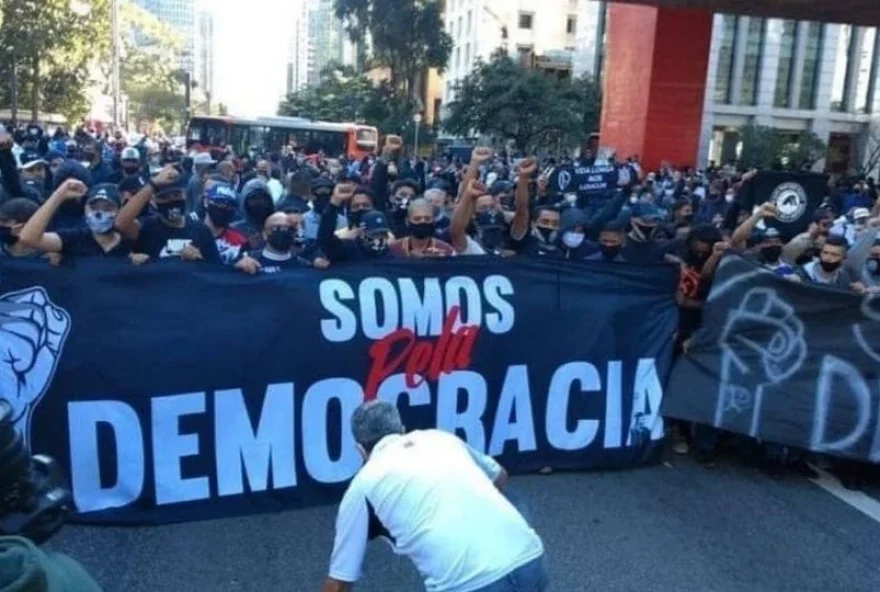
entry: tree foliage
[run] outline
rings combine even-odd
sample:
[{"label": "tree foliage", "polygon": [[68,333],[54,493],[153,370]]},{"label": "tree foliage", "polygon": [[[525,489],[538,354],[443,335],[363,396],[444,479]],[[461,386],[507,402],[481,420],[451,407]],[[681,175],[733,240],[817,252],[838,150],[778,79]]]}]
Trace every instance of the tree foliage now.
[{"label": "tree foliage", "polygon": [[813,132],[806,132],[793,137],[786,135],[771,127],[753,124],[741,128],[742,147],[740,157],[740,167],[746,169],[809,170],[827,155],[827,145]]},{"label": "tree foliage", "polygon": [[[2,20],[0,27],[0,51],[4,57],[0,61],[0,81],[11,81],[13,64],[17,70],[19,104],[30,109],[32,119],[36,119],[41,112],[59,112],[71,118],[83,115],[88,108],[84,91],[90,77],[89,72],[93,54],[93,43],[96,29],[95,22],[109,22],[110,4],[108,0],[84,0],[76,2],[69,0],[4,0],[0,9]],[[11,98],[10,84],[1,84],[0,101],[9,105]]]},{"label": "tree foliage", "polygon": [[411,130],[412,116],[416,109],[415,102],[399,96],[389,82],[377,84],[364,75],[355,75],[353,71],[332,63],[319,74],[319,82],[298,92],[289,94],[279,105],[278,114],[324,121],[361,123],[378,127],[385,133],[405,133]]},{"label": "tree foliage", "polygon": [[448,116],[443,122],[443,128],[453,135],[466,137],[476,133],[505,141],[512,140],[519,150],[527,150],[538,145],[563,147],[578,146],[598,127],[601,105],[601,93],[597,83],[590,77],[560,80],[537,70],[531,70],[510,58],[505,52],[499,51],[492,56],[489,62],[478,62],[470,74],[455,87],[455,100],[450,103]]},{"label": "tree foliage", "polygon": [[390,68],[389,86],[395,96],[417,100],[421,91],[421,80],[427,68],[436,68],[442,72],[448,63],[452,48],[452,40],[445,30],[443,18],[445,1],[441,0],[335,0],[335,14],[345,22],[347,33],[353,42],[362,43],[369,37],[375,63]]}]

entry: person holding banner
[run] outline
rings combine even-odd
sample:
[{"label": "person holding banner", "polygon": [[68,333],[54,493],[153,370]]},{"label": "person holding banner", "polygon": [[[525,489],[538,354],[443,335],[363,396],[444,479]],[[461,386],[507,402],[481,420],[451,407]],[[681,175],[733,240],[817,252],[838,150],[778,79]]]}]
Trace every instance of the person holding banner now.
[{"label": "person holding banner", "polygon": [[388,402],[373,400],[359,407],[352,416],[351,427],[355,441],[365,463],[349,485],[338,510],[335,537],[328,576],[320,592],[349,592],[359,578],[368,540],[382,537],[399,553],[410,558],[424,579],[426,588],[436,592],[544,592],[548,583],[543,563],[544,549],[541,539],[520,513],[500,491],[507,479],[507,473],[495,460],[473,449],[453,434],[434,429],[406,433],[397,408]]}]

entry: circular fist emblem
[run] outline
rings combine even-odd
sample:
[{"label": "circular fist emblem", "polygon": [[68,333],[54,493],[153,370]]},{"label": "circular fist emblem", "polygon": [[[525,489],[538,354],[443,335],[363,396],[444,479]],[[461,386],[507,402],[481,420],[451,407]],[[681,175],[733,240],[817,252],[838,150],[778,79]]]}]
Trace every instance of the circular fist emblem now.
[{"label": "circular fist emblem", "polygon": [[777,212],[776,218],[783,223],[791,223],[800,219],[806,210],[808,202],[808,198],[806,192],[800,184],[795,182],[788,182],[780,185],[775,188],[771,195],[770,202],[776,206]]},{"label": "circular fist emblem", "polygon": [[563,170],[559,172],[557,180],[558,188],[561,192],[568,188],[572,180],[572,176],[570,172],[566,170]]},{"label": "circular fist emblem", "polygon": [[48,389],[56,368],[71,325],[70,315],[51,301],[42,287],[36,287],[0,295],[0,398],[11,404],[13,420],[17,429],[29,444],[29,424],[33,410]]}]

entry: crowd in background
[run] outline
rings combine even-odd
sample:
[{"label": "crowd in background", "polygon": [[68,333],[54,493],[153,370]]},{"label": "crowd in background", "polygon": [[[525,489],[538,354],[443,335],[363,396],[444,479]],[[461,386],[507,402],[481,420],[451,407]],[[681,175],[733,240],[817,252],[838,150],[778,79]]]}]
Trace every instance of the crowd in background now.
[{"label": "crowd in background", "polygon": [[[221,265],[246,275],[269,274],[300,267],[325,268],[348,260],[366,263],[380,258],[525,257],[619,264],[672,264],[680,267],[678,352],[686,352],[719,262],[727,251],[735,250],[789,281],[819,284],[856,293],[880,293],[880,203],[873,178],[838,179],[829,185],[822,205],[812,213],[806,232],[784,237],[772,222],[778,213],[772,203],[748,207],[740,197],[741,188],[757,171],[738,171],[733,165],[700,170],[667,166],[644,172],[637,156],[611,162],[618,174],[609,192],[588,197],[554,191],[554,173],[567,165],[594,166],[597,158],[584,148],[575,160],[563,155],[534,158],[477,146],[468,157],[406,158],[400,138],[388,135],[381,152],[358,160],[321,154],[307,155],[292,146],[273,154],[186,153],[169,142],[144,139],[130,146],[120,135],[99,135],[82,129],[71,135],[61,130],[49,135],[35,125],[0,133],[0,266],[6,257],[45,259],[53,265],[71,265],[81,257],[119,257],[141,266],[172,258]],[[720,434],[710,427],[672,423],[672,450],[686,455],[692,446],[702,462],[712,465]],[[761,466],[776,476],[788,470],[808,472],[803,453],[772,445],[761,447]],[[858,477],[850,475],[845,484],[858,486]]]}]

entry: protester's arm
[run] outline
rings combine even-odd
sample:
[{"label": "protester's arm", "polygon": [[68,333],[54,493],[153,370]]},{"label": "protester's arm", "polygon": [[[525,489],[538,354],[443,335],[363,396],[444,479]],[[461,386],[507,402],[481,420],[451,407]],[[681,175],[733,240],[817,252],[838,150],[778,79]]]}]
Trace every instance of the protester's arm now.
[{"label": "protester's arm", "polygon": [[605,205],[588,223],[587,234],[587,238],[591,240],[597,240],[602,228],[608,223],[614,220],[619,216],[622,209],[628,199],[626,194],[620,190],[615,197],[608,201]]},{"label": "protester's arm", "polygon": [[137,240],[140,230],[140,224],[138,217],[143,209],[149,202],[153,196],[156,187],[172,183],[178,178],[179,173],[174,167],[169,165],[164,168],[139,190],[120,210],[115,220],[115,227],[125,238],[133,241]]},{"label": "protester's arm", "polygon": [[14,155],[12,149],[14,142],[12,137],[4,129],[0,129],[0,179],[10,198],[18,197],[23,195],[22,189]]},{"label": "protester's arm", "polygon": [[370,536],[369,521],[369,512],[366,499],[354,481],[345,494],[340,504],[336,520],[334,544],[330,562],[329,574],[322,587],[320,592],[347,592],[352,590],[353,583],[360,578],[367,545]]},{"label": "protester's arm", "polygon": [[506,484],[508,480],[508,475],[505,469],[496,461],[491,457],[476,450],[466,443],[462,442],[472,459],[483,472],[498,489],[502,489]]},{"label": "protester's arm", "polygon": [[479,170],[482,164],[491,158],[493,154],[493,149],[483,146],[478,146],[472,152],[470,161],[464,175],[459,184],[459,191],[457,196],[457,200],[461,200],[471,181],[477,180],[479,175]]},{"label": "protester's arm", "polygon": [[61,204],[68,199],[79,200],[87,193],[88,189],[82,182],[74,179],[69,179],[63,182],[60,186],[26,223],[22,229],[19,239],[25,245],[47,252],[60,252],[63,247],[63,241],[57,233],[45,231]]},{"label": "protester's arm", "polygon": [[774,218],[776,215],[776,209],[774,205],[768,202],[762,205],[761,209],[752,215],[741,224],[734,232],[731,238],[731,246],[735,248],[741,249],[746,247],[748,239],[752,234],[759,221],[765,218]]},{"label": "protester's arm", "polygon": [[343,206],[354,195],[355,187],[352,183],[340,183],[335,186],[329,202],[321,216],[317,238],[318,245],[329,257],[332,262],[343,261],[346,257],[344,244],[340,238],[335,235],[337,219]]},{"label": "protester's arm", "polygon": [[877,237],[880,230],[880,218],[872,218],[869,222],[869,226],[856,241],[847,254],[845,262],[845,267],[857,278],[861,276],[861,270],[870,255],[870,251]]},{"label": "protester's arm", "polygon": [[537,161],[533,158],[526,158],[520,164],[517,173],[517,180],[515,194],[515,211],[513,220],[511,224],[510,233],[512,239],[516,241],[521,241],[528,231],[529,219],[529,202],[530,198],[529,193],[529,182],[531,177],[537,169]]},{"label": "protester's arm", "polygon": [[704,265],[701,271],[701,282],[711,282],[718,265],[720,261],[731,245],[723,240],[714,245],[712,253]]},{"label": "protester's arm", "polygon": [[783,247],[783,252],[782,256],[783,260],[792,265],[796,262],[805,251],[813,244],[815,229],[815,225],[813,225],[810,231],[796,236]]},{"label": "protester's arm", "polygon": [[474,214],[476,200],[481,196],[485,194],[487,190],[485,186],[474,179],[463,193],[461,198],[456,205],[450,225],[450,236],[453,247],[459,252],[464,252],[467,248],[467,228]]},{"label": "protester's arm", "polygon": [[381,155],[375,164],[372,171],[370,181],[370,185],[374,195],[374,201],[376,209],[383,212],[387,210],[389,186],[388,171],[388,164],[393,157],[395,152],[399,150],[402,146],[402,141],[400,137],[395,135],[390,135],[386,137],[384,146]]}]

